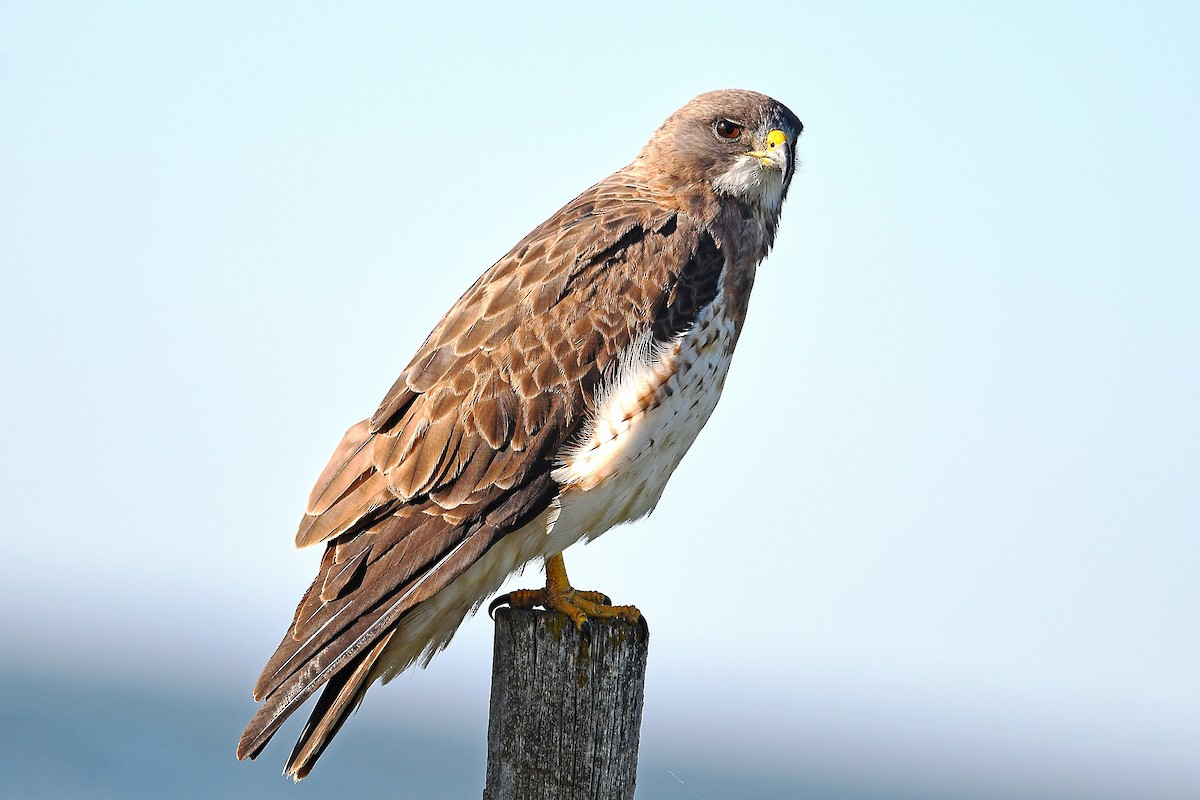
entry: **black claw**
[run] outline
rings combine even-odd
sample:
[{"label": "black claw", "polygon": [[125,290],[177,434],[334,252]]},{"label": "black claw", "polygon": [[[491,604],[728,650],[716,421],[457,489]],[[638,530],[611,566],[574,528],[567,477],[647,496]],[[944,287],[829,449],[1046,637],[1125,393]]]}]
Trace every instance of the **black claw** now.
[{"label": "black claw", "polygon": [[644,615],[639,615],[637,623],[643,634],[647,640],[649,636],[649,628],[648,623]]},{"label": "black claw", "polygon": [[590,619],[585,619],[579,629],[582,636],[585,641],[590,642],[592,635],[592,625]]},{"label": "black claw", "polygon": [[488,616],[493,620],[495,619],[494,612],[500,607],[510,603],[510,594],[503,594],[494,599],[488,606]]},{"label": "black claw", "polygon": [[612,601],[610,597],[604,593],[600,593],[602,598],[602,605],[608,606],[612,606]]}]

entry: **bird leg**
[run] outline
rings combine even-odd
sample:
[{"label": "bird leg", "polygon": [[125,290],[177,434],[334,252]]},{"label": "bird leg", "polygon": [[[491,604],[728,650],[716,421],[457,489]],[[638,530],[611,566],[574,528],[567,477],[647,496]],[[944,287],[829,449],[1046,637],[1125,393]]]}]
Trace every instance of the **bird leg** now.
[{"label": "bird leg", "polygon": [[516,608],[531,608],[539,606],[565,614],[575,625],[577,629],[587,633],[590,619],[620,619],[645,627],[645,622],[636,606],[613,606],[609,597],[600,592],[579,590],[570,586],[563,557],[560,553],[545,558],[546,585],[544,589],[516,590],[493,600],[488,609],[490,615],[498,607],[506,604]]}]

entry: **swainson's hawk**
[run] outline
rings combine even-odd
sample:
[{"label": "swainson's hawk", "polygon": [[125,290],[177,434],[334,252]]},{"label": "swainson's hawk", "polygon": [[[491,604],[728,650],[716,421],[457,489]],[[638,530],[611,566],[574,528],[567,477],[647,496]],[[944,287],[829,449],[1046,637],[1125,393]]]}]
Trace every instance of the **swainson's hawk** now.
[{"label": "swainson's hawk", "polygon": [[315,486],[295,540],[298,546],[325,544],[319,575],[300,603],[290,628],[253,689],[262,705],[240,739],[238,758],[256,757],[286,717],[320,687],[325,687],[285,769],[303,779],[374,680],[391,678],[444,648],[462,621],[516,570],[536,558],[546,562],[547,589],[512,593],[513,604],[542,604],[564,611],[581,627],[589,616],[638,619],[637,609],[570,588],[561,554],[569,545],[650,513],[674,470],[711,414],[718,400],[743,323],[755,271],[775,240],[780,211],[796,166],[795,143],[804,126],[790,110],[768,96],[731,89],[700,95],[666,120],[632,163],[589,188],[529,234],[473,284],[437,325],[372,416],[350,428]]}]

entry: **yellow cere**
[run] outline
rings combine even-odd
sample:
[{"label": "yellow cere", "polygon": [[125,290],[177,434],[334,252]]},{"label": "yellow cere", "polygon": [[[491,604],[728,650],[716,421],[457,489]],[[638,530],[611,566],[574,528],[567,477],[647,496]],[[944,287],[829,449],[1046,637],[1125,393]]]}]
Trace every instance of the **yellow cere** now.
[{"label": "yellow cere", "polygon": [[778,129],[774,129],[768,133],[766,139],[767,147],[767,151],[750,151],[747,155],[760,159],[763,166],[771,166],[775,163],[770,157],[769,153],[788,141],[787,135],[782,131]]}]

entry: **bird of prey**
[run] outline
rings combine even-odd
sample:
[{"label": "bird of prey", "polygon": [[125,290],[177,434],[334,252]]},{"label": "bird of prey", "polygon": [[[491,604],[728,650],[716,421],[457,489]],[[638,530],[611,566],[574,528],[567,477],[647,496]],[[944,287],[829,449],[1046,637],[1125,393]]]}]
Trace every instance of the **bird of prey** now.
[{"label": "bird of prey", "polygon": [[589,618],[640,618],[634,606],[613,606],[605,595],[571,588],[561,554],[568,546],[649,514],[718,401],[744,320],[757,265],[775,242],[780,212],[795,170],[800,120],[780,102],[748,90],[723,90],[700,95],[666,119],[632,163],[590,187],[526,236],[469,288],[435,327],[371,417],[349,428],[314,488],[296,538],[296,546],[325,545],[319,574],[298,605],[293,622],[253,690],[262,705],[239,740],[238,759],[256,758],[286,717],[319,688],[325,686],[285,768],[296,780],[303,779],[375,680],[386,681],[445,647],[461,623],[513,573],[535,559],[545,562],[546,588],[514,592],[506,598],[514,605],[541,605],[564,612],[581,628]]}]

